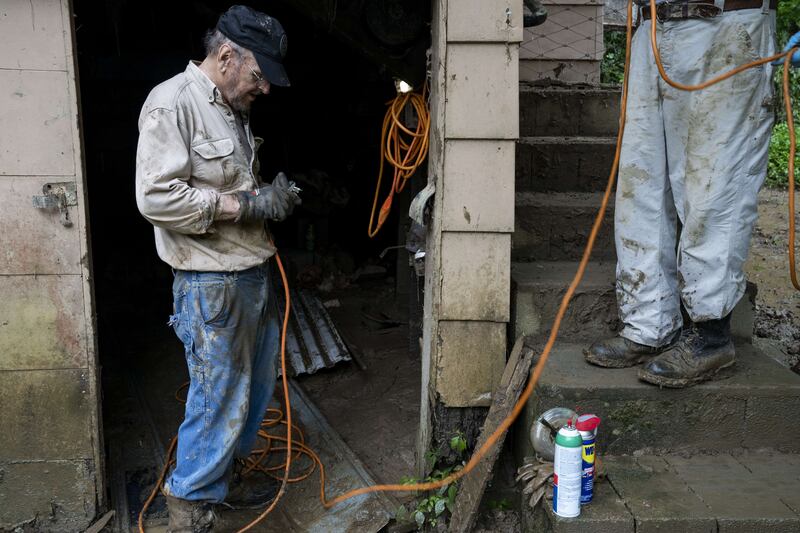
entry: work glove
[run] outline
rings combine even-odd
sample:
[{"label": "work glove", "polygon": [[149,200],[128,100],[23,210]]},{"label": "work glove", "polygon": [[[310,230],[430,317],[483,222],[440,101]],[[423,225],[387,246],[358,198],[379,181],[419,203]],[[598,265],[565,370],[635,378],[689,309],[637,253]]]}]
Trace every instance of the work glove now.
[{"label": "work glove", "polygon": [[[786,52],[795,47],[800,48],[800,32],[796,32],[789,40],[783,50],[785,52]],[[791,59],[791,64],[794,68],[800,66],[800,50],[794,52]],[[773,65],[782,65],[784,62],[784,58],[779,59],[775,61],[774,60]]]},{"label": "work glove", "polygon": [[283,188],[272,185],[267,185],[253,191],[239,191],[237,195],[239,202],[240,210],[235,222],[246,223],[268,220],[277,221],[282,221],[290,214],[290,203],[288,190]]},{"label": "work glove", "polygon": [[290,204],[289,214],[293,213],[294,206],[301,205],[302,201],[297,192],[293,188],[287,177],[283,172],[279,172],[274,179],[272,183],[272,186],[280,188],[288,192],[288,200]]}]

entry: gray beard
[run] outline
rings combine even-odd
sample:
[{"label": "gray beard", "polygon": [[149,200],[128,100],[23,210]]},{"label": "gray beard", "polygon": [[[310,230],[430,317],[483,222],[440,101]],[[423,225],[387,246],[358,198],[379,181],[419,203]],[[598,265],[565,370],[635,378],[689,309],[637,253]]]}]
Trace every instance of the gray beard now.
[{"label": "gray beard", "polygon": [[243,113],[247,114],[250,110],[250,104],[241,99],[237,98],[229,102],[230,107],[235,111],[239,113]]}]

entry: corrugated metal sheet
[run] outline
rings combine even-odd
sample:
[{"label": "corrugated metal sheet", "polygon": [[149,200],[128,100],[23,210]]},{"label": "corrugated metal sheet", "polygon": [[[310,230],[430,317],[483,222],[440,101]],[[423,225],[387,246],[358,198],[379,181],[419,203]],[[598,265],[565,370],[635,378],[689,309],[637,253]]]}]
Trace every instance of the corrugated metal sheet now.
[{"label": "corrugated metal sheet", "polygon": [[[338,332],[327,310],[317,296],[308,291],[300,290],[290,290],[291,310],[286,342],[286,354],[293,370],[292,374],[296,376],[303,373],[312,374],[323,368],[331,368],[340,361],[351,361],[351,356],[347,347]],[[285,309],[282,299],[280,309]]]}]

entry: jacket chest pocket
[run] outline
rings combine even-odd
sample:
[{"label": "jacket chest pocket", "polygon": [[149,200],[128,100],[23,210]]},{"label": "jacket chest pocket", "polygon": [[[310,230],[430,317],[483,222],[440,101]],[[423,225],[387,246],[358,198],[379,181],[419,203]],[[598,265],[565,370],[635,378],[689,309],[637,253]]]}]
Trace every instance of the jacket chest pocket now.
[{"label": "jacket chest pocket", "polygon": [[234,144],[231,138],[222,138],[214,140],[205,140],[192,145],[192,161],[193,167],[192,174],[195,179],[213,186],[222,188],[234,185],[238,181],[241,170],[237,164],[233,155],[234,149]]}]

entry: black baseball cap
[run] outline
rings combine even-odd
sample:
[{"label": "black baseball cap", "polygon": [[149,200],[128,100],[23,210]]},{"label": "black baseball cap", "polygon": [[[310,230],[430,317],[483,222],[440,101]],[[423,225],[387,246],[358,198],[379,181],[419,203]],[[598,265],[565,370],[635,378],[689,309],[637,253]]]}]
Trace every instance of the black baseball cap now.
[{"label": "black baseball cap", "polygon": [[282,62],[286,56],[288,43],[286,33],[277,19],[246,6],[234,5],[221,15],[217,24],[217,29],[233,42],[249,50],[253,53],[264,78],[274,85],[286,87],[291,86]]}]

